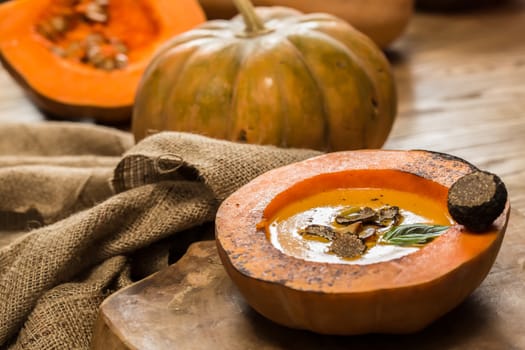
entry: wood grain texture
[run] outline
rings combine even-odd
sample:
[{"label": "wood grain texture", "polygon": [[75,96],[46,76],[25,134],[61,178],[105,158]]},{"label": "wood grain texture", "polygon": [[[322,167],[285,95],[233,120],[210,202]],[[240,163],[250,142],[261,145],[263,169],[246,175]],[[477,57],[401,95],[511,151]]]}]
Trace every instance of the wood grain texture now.
[{"label": "wood grain texture", "polygon": [[501,6],[476,12],[444,15],[418,14],[414,17],[407,33],[393,48],[399,56],[394,65],[400,100],[398,117],[391,134],[384,147],[394,149],[426,149],[448,153],[464,158],[478,167],[499,174],[508,187],[513,207],[525,214],[525,108],[525,42],[522,38],[525,31],[525,1],[509,1]]},{"label": "wood grain texture", "polygon": [[35,122],[43,120],[43,116],[31,102],[27,98],[21,89],[0,65],[0,122]]}]

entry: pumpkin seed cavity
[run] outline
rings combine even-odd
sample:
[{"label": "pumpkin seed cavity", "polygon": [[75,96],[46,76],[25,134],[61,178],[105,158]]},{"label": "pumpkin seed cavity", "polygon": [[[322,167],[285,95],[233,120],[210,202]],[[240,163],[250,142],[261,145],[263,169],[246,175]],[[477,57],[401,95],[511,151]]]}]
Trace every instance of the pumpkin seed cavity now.
[{"label": "pumpkin seed cavity", "polygon": [[76,61],[80,63],[89,65],[95,68],[107,71],[111,71],[124,68],[128,63],[128,47],[123,41],[106,33],[105,28],[109,22],[110,18],[108,9],[110,0],[63,0],[58,2],[36,24],[36,31],[51,43],[50,50],[58,56]]}]

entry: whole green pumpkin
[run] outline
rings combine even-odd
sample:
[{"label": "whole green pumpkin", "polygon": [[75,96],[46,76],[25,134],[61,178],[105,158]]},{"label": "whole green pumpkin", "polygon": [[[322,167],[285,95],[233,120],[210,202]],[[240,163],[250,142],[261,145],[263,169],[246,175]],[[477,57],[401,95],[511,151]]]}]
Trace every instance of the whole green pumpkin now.
[{"label": "whole green pumpkin", "polygon": [[326,151],[381,147],[388,136],[395,118],[397,102],[394,83],[389,64],[382,52],[372,41],[339,18],[322,13],[304,15],[294,9],[279,7],[254,8],[248,0],[234,0],[242,15],[230,20],[213,20],[175,37],[158,52],[144,74],[135,99],[132,126],[137,141],[151,133],[166,130],[184,131],[206,135],[210,137],[257,144],[271,144],[283,147],[311,148]]}]

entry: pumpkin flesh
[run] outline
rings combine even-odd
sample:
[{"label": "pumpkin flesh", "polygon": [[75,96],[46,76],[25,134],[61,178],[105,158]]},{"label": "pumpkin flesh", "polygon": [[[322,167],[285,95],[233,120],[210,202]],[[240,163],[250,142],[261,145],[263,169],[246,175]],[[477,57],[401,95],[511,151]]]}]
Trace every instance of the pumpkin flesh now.
[{"label": "pumpkin flesh", "polygon": [[[3,19],[0,24],[0,56],[7,69],[27,90],[38,106],[56,116],[69,117],[82,117],[83,115],[104,121],[129,119],[136,89],[147,64],[157,47],[175,34],[192,27],[204,21],[204,16],[197,2],[190,0],[182,0],[175,3],[163,0],[159,1],[142,0],[138,1],[113,0],[107,8],[108,19],[107,23],[101,24],[78,21],[72,28],[56,34],[52,32],[47,38],[39,28],[39,24],[52,20],[57,13],[72,12],[74,7],[71,2],[52,0],[18,0],[0,5],[0,14]],[[126,46],[127,63],[124,67],[116,69],[97,69],[77,57],[66,57],[61,53],[74,43],[82,45],[86,37],[94,33],[102,33],[105,37],[122,41]]]},{"label": "pumpkin flesh", "polygon": [[[446,192],[442,188],[449,188],[455,180],[475,169],[472,165],[452,157],[426,151],[356,151],[332,153],[270,171],[239,190],[222,204],[216,217],[216,234],[218,250],[226,270],[248,302],[256,310],[273,321],[288,326],[328,334],[405,333],[419,331],[463,301],[483,280],[494,262],[503,238],[509,214],[509,205],[488,231],[481,234],[468,232],[460,225],[453,225],[443,234],[414,253],[396,259],[364,265],[305,261],[286,254],[275,248],[269,240],[263,223],[289,204],[319,193],[339,188],[386,188],[421,194],[438,200],[446,212]],[[428,181],[435,182],[434,186],[428,186]]]}]

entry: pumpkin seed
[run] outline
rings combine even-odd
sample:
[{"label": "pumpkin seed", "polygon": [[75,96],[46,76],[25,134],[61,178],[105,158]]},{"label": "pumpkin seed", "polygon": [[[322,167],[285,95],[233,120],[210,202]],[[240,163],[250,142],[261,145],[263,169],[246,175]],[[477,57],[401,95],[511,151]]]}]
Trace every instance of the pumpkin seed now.
[{"label": "pumpkin seed", "polygon": [[331,240],[333,239],[336,233],[332,227],[321,225],[313,224],[307,226],[298,232],[300,235],[304,236],[306,235],[315,236]]},{"label": "pumpkin seed", "polygon": [[348,216],[348,215],[356,213],[360,211],[362,209],[359,207],[352,206],[350,207],[344,208],[344,209],[340,211],[338,215],[343,216]]},{"label": "pumpkin seed", "polygon": [[358,233],[358,237],[363,240],[365,240],[371,237],[376,234],[377,234],[377,229],[371,226],[369,226],[363,229]]},{"label": "pumpkin seed", "polygon": [[399,207],[395,206],[387,206],[383,207],[378,210],[378,214],[377,223],[382,226],[386,227],[391,225],[395,225],[399,222],[400,216],[399,211]]},{"label": "pumpkin seed", "polygon": [[62,16],[54,16],[50,18],[49,22],[52,27],[56,33],[60,34],[64,34],[67,30],[67,23],[66,19]]},{"label": "pumpkin seed", "polygon": [[368,222],[373,221],[377,218],[377,213],[373,209],[369,207],[364,207],[359,209],[359,211],[355,212],[345,215],[340,215],[340,214],[336,216],[335,221],[339,224],[347,225],[359,221],[364,222]]},{"label": "pumpkin seed", "polygon": [[346,234],[356,234],[361,230],[362,226],[362,222],[358,221],[346,226],[340,228],[336,228],[335,231],[339,233]]},{"label": "pumpkin seed", "polygon": [[86,63],[87,63],[99,68],[102,66],[102,62],[106,59],[105,58],[102,54],[102,53],[99,52],[95,54],[90,56],[87,56],[86,59]]},{"label": "pumpkin seed", "polygon": [[100,46],[96,45],[89,45],[86,49],[85,55],[88,61],[88,62],[92,63],[95,61],[101,60],[99,59],[104,57],[103,56]]},{"label": "pumpkin seed", "polygon": [[123,68],[127,65],[128,61],[128,56],[122,53],[118,53],[114,58],[115,60],[115,64],[116,68]]},{"label": "pumpkin seed", "polygon": [[87,19],[92,21],[95,22],[102,23],[106,23],[108,20],[108,14],[106,10],[96,2],[90,2],[86,7],[85,13],[84,14]]}]

